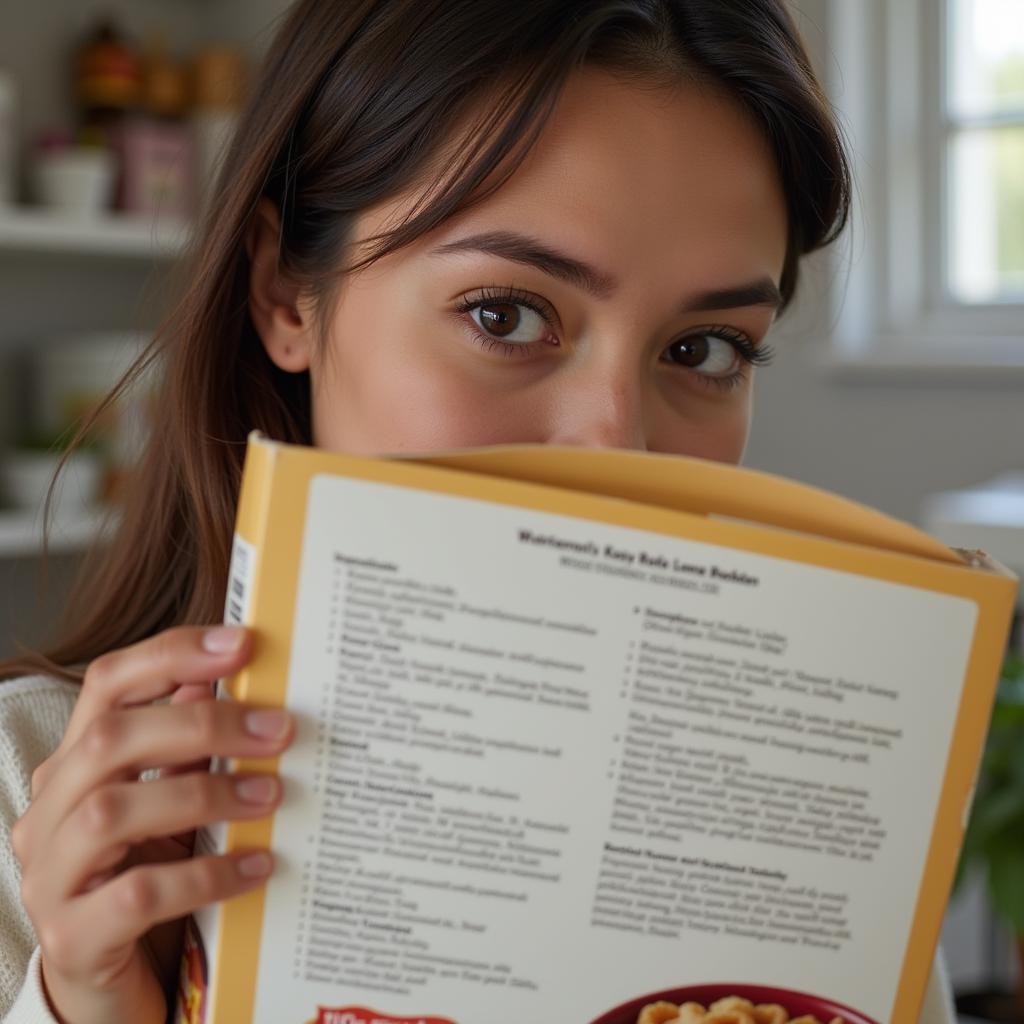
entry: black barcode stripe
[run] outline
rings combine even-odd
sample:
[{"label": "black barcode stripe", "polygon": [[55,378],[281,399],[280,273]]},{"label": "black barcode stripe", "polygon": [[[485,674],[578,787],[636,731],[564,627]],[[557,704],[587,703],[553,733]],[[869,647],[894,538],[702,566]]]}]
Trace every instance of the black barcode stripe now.
[{"label": "black barcode stripe", "polygon": [[243,624],[248,592],[248,587],[252,558],[248,545],[236,536],[232,549],[225,609],[225,620],[230,623]]}]

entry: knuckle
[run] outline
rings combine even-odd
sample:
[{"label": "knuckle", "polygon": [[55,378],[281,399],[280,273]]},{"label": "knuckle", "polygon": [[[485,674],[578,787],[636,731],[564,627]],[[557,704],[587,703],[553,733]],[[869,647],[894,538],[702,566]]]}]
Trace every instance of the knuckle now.
[{"label": "knuckle", "polygon": [[83,679],[83,687],[102,691],[108,687],[114,675],[114,671],[119,655],[119,651],[111,651],[98,656],[87,666]]},{"label": "knuckle", "polygon": [[84,826],[90,832],[95,835],[101,835],[110,831],[118,822],[121,812],[121,801],[117,793],[109,788],[94,791],[85,798],[81,807],[81,813]]},{"label": "knuckle", "polygon": [[160,895],[158,886],[150,873],[139,870],[132,870],[120,876],[119,884],[115,887],[119,901],[123,910],[131,914],[147,918],[153,916],[158,908]]},{"label": "knuckle", "polygon": [[51,772],[51,759],[47,759],[36,767],[32,773],[30,781],[30,791],[33,797],[37,796],[45,785]]},{"label": "knuckle", "polygon": [[24,866],[30,843],[30,831],[26,819],[23,817],[14,822],[10,832],[10,843],[12,851],[19,862]]},{"label": "knuckle", "polygon": [[205,816],[212,815],[216,809],[217,802],[211,784],[211,776],[195,773],[190,775],[182,777],[182,785],[185,791],[186,799],[189,805],[195,813]]},{"label": "knuckle", "polygon": [[73,936],[65,921],[57,919],[48,920],[37,928],[37,936],[40,946],[48,961],[60,971],[70,971],[74,965],[74,960],[80,944],[75,941]]},{"label": "knuckle", "polygon": [[176,628],[163,631],[148,639],[145,643],[147,653],[151,660],[159,664],[164,665],[175,660],[177,654],[181,644],[181,630]]},{"label": "knuckle", "polygon": [[20,885],[20,893],[22,902],[27,912],[32,916],[38,912],[38,898],[41,893],[34,874],[26,871],[22,877]]},{"label": "knuckle", "polygon": [[209,903],[220,898],[224,889],[224,874],[223,865],[216,859],[208,859],[193,863],[193,876],[191,883],[198,903],[203,904]]},{"label": "knuckle", "polygon": [[144,647],[148,659],[155,663],[167,672],[172,672],[183,658],[193,653],[197,645],[197,637],[201,630],[192,626],[177,626],[166,629],[144,641]]},{"label": "knuckle", "polygon": [[114,712],[106,712],[92,721],[87,727],[82,740],[84,749],[89,757],[104,760],[109,758],[120,741],[121,737],[121,729],[118,715]]},{"label": "knuckle", "polygon": [[195,701],[189,705],[192,721],[192,726],[195,738],[202,745],[203,749],[210,749],[217,739],[220,729],[220,708],[217,701]]}]

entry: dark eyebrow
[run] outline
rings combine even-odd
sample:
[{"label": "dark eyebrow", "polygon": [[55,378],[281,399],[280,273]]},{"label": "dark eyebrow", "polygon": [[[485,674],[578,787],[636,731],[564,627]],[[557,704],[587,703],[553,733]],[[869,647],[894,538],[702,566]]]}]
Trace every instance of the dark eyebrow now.
[{"label": "dark eyebrow", "polygon": [[777,311],[782,303],[782,297],[778,288],[770,278],[766,277],[757,281],[742,285],[723,289],[716,289],[701,293],[683,305],[681,312],[688,313],[730,309],[755,306],[767,306]]},{"label": "dark eyebrow", "polygon": [[614,278],[581,261],[562,253],[535,239],[511,232],[499,231],[472,235],[443,245],[433,250],[434,255],[463,252],[483,252],[533,267],[583,289],[599,298],[608,297],[618,286]]},{"label": "dark eyebrow", "polygon": [[[482,252],[533,267],[583,289],[598,298],[607,298],[619,287],[615,278],[582,261],[561,252],[534,238],[507,231],[497,231],[476,234],[447,243],[432,250],[432,254],[441,255],[466,252]],[[682,305],[681,312],[686,313],[731,309],[749,306],[767,306],[778,310],[783,300],[778,288],[769,277],[751,283],[703,292]]]}]

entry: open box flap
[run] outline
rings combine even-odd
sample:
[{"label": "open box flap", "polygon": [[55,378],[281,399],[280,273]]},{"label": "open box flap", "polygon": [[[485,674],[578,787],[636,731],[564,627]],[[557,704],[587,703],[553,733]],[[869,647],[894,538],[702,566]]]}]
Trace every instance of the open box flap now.
[{"label": "open box flap", "polygon": [[813,486],[747,468],[690,457],[594,448],[539,446],[505,446],[412,456],[416,461],[471,472],[609,496],[695,514],[735,519],[959,565],[969,564],[965,558],[912,525]]}]

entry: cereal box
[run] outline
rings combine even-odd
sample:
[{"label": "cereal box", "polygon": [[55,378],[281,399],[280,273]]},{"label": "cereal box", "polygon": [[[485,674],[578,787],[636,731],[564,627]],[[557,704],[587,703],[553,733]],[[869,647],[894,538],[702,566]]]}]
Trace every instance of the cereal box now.
[{"label": "cereal box", "polygon": [[908,1024],[918,1017],[949,892],[1013,607],[1016,580],[982,553],[950,550],[909,526],[823,491],[753,471],[687,458],[620,451],[519,447],[401,459],[364,459],[272,443],[254,435],[247,455],[227,599],[227,617],[256,631],[252,665],[221,685],[221,698],[291,708],[297,720],[297,740],[277,761],[215,764],[214,770],[277,770],[287,795],[274,817],[205,829],[200,849],[271,848],[277,869],[265,887],[200,912],[190,924],[182,966],[178,1024],[686,1024]]}]

